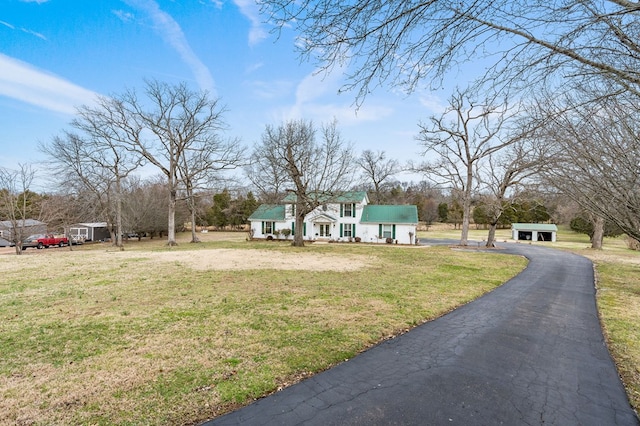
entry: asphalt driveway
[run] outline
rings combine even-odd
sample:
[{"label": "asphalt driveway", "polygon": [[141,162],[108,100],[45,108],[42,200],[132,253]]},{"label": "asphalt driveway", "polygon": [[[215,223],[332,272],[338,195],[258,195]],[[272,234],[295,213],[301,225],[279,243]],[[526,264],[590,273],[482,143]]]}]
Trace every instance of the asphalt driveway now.
[{"label": "asphalt driveway", "polygon": [[521,244],[504,244],[504,252],[523,255],[530,259],[529,265],[522,273],[491,293],[436,320],[423,325],[406,334],[385,342],[344,363],[244,408],[206,423],[208,425],[528,425],[640,425],[638,419],[630,406],[612,360],[605,345],[597,314],[592,263],[583,257],[543,247]]}]

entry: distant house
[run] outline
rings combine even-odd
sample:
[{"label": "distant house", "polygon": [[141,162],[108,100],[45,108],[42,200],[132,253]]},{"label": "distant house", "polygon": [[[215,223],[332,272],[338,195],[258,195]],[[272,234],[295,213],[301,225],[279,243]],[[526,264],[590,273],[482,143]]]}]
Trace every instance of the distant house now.
[{"label": "distant house", "polygon": [[[306,215],[302,231],[304,240],[317,241],[353,241],[357,239],[363,242],[381,243],[390,242],[401,244],[415,244],[418,221],[417,207],[413,205],[370,205],[366,191],[350,191],[335,197],[327,198],[327,202]],[[289,229],[293,235],[298,232],[295,228],[295,194],[285,198],[282,204],[263,204],[249,218],[254,238],[266,239],[277,238],[283,229]]]},{"label": "distant house", "polygon": [[75,241],[102,241],[110,238],[110,233],[106,222],[95,222],[91,223],[77,223],[70,226],[69,233],[69,238]]},{"label": "distant house", "polygon": [[[17,221],[18,228],[24,228],[22,233],[24,237],[36,234],[47,233],[47,224],[43,222],[37,220],[31,219],[27,219],[23,221],[21,220]],[[0,238],[9,242],[13,241],[14,230],[12,221],[0,221]]]},{"label": "distant house", "polygon": [[512,223],[512,239],[519,241],[544,241],[555,242],[557,237],[557,226],[553,224],[525,223]]}]

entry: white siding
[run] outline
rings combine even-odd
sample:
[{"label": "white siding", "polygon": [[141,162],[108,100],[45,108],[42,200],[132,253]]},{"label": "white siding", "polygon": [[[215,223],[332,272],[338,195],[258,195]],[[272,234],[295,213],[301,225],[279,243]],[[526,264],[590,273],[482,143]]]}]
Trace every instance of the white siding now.
[{"label": "white siding", "polygon": [[[351,240],[358,237],[365,243],[386,243],[386,238],[378,238],[379,224],[375,223],[361,223],[364,207],[367,202],[366,198],[359,202],[355,203],[355,217],[340,217],[341,203],[332,203],[319,207],[305,217],[306,231],[303,239],[308,240],[343,241],[349,241],[349,237],[340,236],[340,226],[346,227],[355,225],[355,235],[352,235]],[[394,243],[403,244],[415,244],[417,224],[395,224],[396,230]],[[288,204],[285,208],[285,221],[275,221],[275,229],[292,229],[294,220],[292,205]],[[274,238],[278,238],[272,233],[263,233],[263,220],[251,220],[251,226],[254,238],[265,239],[270,235]],[[329,226],[330,236],[321,237],[320,224]],[[280,235],[279,239],[284,239],[284,236]],[[296,233],[303,231],[295,229]],[[289,236],[290,241],[293,236]]]}]

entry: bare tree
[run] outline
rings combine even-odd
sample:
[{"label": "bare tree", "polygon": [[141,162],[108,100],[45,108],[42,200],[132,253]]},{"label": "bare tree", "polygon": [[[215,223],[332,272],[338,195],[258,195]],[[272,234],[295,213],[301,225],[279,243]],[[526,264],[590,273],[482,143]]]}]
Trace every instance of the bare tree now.
[{"label": "bare tree", "polygon": [[374,152],[370,150],[364,150],[360,157],[356,159],[356,163],[361,167],[364,177],[364,182],[373,184],[376,205],[381,203],[381,191],[383,183],[399,172],[400,168],[398,161],[394,159],[387,159],[385,151],[380,151]]},{"label": "bare tree", "polygon": [[62,230],[69,240],[69,250],[72,251],[74,243],[73,237],[70,232],[71,225],[86,220],[88,214],[91,210],[86,208],[87,204],[83,201],[79,195],[73,191],[73,188],[60,188],[59,193],[49,194],[42,200],[42,217],[50,229],[58,229]]},{"label": "bare tree", "polygon": [[480,161],[493,155],[515,142],[512,138],[504,136],[503,129],[510,118],[510,113],[504,105],[494,105],[489,100],[476,104],[467,93],[457,91],[450,99],[448,109],[439,117],[431,117],[429,124],[419,124],[420,132],[417,138],[425,150],[424,155],[436,155],[436,160],[419,165],[416,170],[425,173],[428,178],[441,185],[447,185],[461,195],[462,207],[462,226],[460,244],[464,246],[468,245],[468,235],[471,211],[471,200],[472,192],[477,183],[475,177]]},{"label": "bare tree", "polygon": [[178,166],[178,174],[184,185],[187,205],[191,216],[191,243],[199,242],[196,231],[197,191],[212,187],[213,182],[222,180],[221,173],[226,170],[234,169],[245,164],[243,149],[238,140],[223,141],[217,133],[213,132],[203,135],[203,139],[187,147]]},{"label": "bare tree", "polygon": [[315,58],[323,70],[329,71],[336,66],[350,66],[349,79],[344,89],[356,89],[358,102],[385,80],[411,91],[427,80],[438,86],[451,67],[457,67],[461,62],[482,60],[490,63],[484,80],[513,88],[534,87],[536,82],[554,83],[559,90],[572,78],[577,86],[588,80],[607,80],[612,86],[611,93],[631,90],[637,94],[640,90],[640,9],[637,2],[625,0],[563,0],[552,2],[537,0],[522,2],[506,0],[479,0],[471,2],[440,0],[383,2],[372,0],[341,2],[306,0],[260,0],[263,11],[276,29],[294,27],[301,35],[297,46],[304,58]]},{"label": "bare tree", "polygon": [[[546,98],[539,103],[540,114],[549,124],[540,130],[540,138],[554,148],[554,163],[544,171],[547,182],[572,199],[588,212],[616,225],[632,238],[640,240],[640,153],[640,126],[638,119],[640,108],[633,94],[623,94],[613,97],[600,98],[596,109],[592,103],[586,105],[580,93],[560,98]],[[593,98],[589,92],[586,97]]]},{"label": "bare tree", "polygon": [[[223,144],[217,135],[224,127],[222,116],[224,109],[218,105],[218,99],[211,99],[207,92],[192,92],[184,83],[173,86],[155,81],[147,81],[145,93],[153,108],[148,109],[138,99],[135,92],[131,91],[124,94],[120,100],[131,113],[131,117],[139,126],[148,130],[148,137],[134,141],[131,147],[159,169],[166,178],[169,195],[168,230],[168,245],[176,245],[175,234],[176,225],[175,220],[176,203],[181,185],[186,185],[188,194],[192,194],[197,182],[210,172],[235,167],[239,158],[240,147],[236,152],[234,143]],[[216,169],[203,167],[196,163],[203,160],[206,166],[216,165]]]},{"label": "bare tree", "polygon": [[[93,162],[86,155],[84,140],[76,134],[65,131],[63,136],[54,137],[51,142],[40,146],[41,151],[48,155],[50,161],[60,172],[56,174],[55,178],[59,187],[64,188],[68,193],[83,194],[84,199],[89,202],[91,210],[86,212],[88,216],[105,221],[111,225],[116,224],[115,211],[115,201],[112,176]],[[115,243],[115,230],[112,226],[110,229],[112,239]]]},{"label": "bare tree", "polygon": [[[278,127],[266,126],[262,139],[262,143],[256,146],[252,157],[254,162],[260,164],[250,169],[250,171],[262,171],[260,175],[249,173],[249,178],[257,187],[270,193],[285,189],[295,195],[295,229],[300,230],[294,234],[293,246],[304,247],[302,228],[306,215],[322,204],[328,202],[334,197],[348,189],[352,179],[352,148],[344,142],[337,128],[336,120],[321,127],[319,141],[316,137],[316,130],[311,122],[300,120],[286,122]],[[272,172],[268,176],[265,172]]]},{"label": "bare tree", "polygon": [[[79,192],[87,189],[94,194],[95,199],[102,207],[103,216],[109,225],[113,244],[123,250],[122,198],[123,194],[123,181],[142,165],[144,159],[129,149],[130,144],[140,138],[142,128],[130,123],[125,110],[117,106],[117,101],[109,98],[99,97],[97,107],[80,106],[77,111],[77,116],[70,125],[78,132],[65,131],[62,136],[57,136],[48,144],[42,144],[41,149],[60,170],[64,170],[68,172],[59,176],[62,185],[68,187],[83,185]],[[71,182],[77,179],[77,183]]]},{"label": "bare tree", "polygon": [[139,161],[143,159],[159,169],[166,179],[166,186],[169,194],[168,209],[168,246],[176,245],[176,203],[182,190],[189,199],[198,184],[223,169],[235,167],[241,148],[233,141],[223,142],[218,134],[224,127],[222,116],[224,109],[218,105],[218,100],[210,98],[207,92],[191,91],[186,84],[171,85],[156,81],[146,81],[145,99],[139,99],[135,90],[129,90],[121,95],[98,98],[97,106],[85,106],[80,109],[79,127],[91,135],[113,141]]},{"label": "bare tree", "polygon": [[136,177],[128,179],[123,202],[123,217],[127,230],[137,233],[139,238],[145,234],[152,238],[159,234],[160,238],[166,232],[168,225],[166,211],[166,206],[168,202],[168,196],[164,176],[159,176],[143,181]]},{"label": "bare tree", "polygon": [[[283,173],[282,168],[282,159],[276,157],[276,153],[270,151],[260,147],[253,150],[250,162],[245,168],[245,173],[253,185],[255,186],[262,201],[266,203],[275,204],[282,200],[290,183],[290,178],[287,173]],[[265,143],[265,134],[263,134],[263,147]],[[268,126],[267,129],[272,132],[274,129]]]},{"label": "bare tree", "polygon": [[0,216],[4,216],[10,224],[11,242],[14,244],[16,254],[21,254],[22,241],[29,235],[25,235],[29,229],[27,225],[27,219],[31,219],[29,212],[32,210],[33,194],[30,189],[34,179],[35,173],[31,166],[27,164],[18,164],[18,170],[11,170],[0,167]]},{"label": "bare tree", "polygon": [[504,211],[507,195],[511,195],[512,201],[517,194],[519,188],[523,188],[528,184],[535,184],[544,168],[549,166],[550,156],[546,145],[524,136],[532,134],[524,129],[518,129],[519,133],[510,137],[514,142],[501,151],[489,156],[485,167],[479,170],[478,180],[483,190],[489,194],[485,199],[485,208],[489,225],[486,247],[491,248],[495,246],[495,235],[497,226]]}]

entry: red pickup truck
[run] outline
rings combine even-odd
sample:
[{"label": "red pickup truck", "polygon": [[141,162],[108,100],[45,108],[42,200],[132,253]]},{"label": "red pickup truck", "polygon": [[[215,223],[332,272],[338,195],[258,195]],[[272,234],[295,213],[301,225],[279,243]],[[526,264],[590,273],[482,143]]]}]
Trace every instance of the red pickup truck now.
[{"label": "red pickup truck", "polygon": [[57,237],[52,234],[35,234],[37,235],[32,235],[25,239],[22,243],[22,251],[30,247],[34,247],[38,249],[47,248],[51,246],[55,246],[62,247],[69,244],[68,237]]}]

